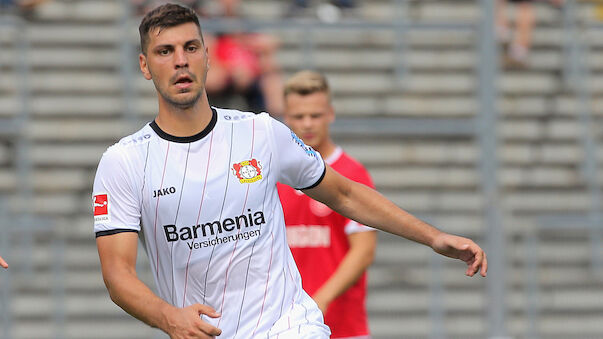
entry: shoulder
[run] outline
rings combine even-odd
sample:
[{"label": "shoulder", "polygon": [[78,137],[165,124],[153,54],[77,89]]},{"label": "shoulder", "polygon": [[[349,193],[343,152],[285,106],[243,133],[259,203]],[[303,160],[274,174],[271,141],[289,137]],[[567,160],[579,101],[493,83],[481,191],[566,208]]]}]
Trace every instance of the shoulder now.
[{"label": "shoulder", "polygon": [[108,150],[113,148],[125,151],[145,145],[149,143],[157,135],[151,130],[153,129],[147,124],[138,131],[134,133],[124,137],[119,141],[108,149]]},{"label": "shoulder", "polygon": [[272,118],[265,112],[257,114],[252,112],[248,112],[232,109],[228,109],[218,108],[214,107],[217,113],[218,122],[235,123],[249,122],[256,121],[268,121]]},{"label": "shoulder", "polygon": [[154,138],[157,137],[148,124],[147,124],[138,131],[119,140],[118,142],[107,148],[102,157],[103,161],[108,161],[112,163],[125,161],[129,157],[134,155],[144,149],[146,153],[147,144]]}]

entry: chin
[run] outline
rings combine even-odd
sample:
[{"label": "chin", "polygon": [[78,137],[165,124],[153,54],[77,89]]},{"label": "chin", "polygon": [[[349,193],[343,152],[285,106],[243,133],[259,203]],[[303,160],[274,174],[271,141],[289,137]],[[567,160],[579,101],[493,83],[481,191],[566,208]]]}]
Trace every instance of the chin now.
[{"label": "chin", "polygon": [[168,101],[173,105],[177,107],[184,108],[189,108],[195,105],[200,99],[201,95],[195,95],[192,93],[188,92],[186,93],[181,93],[171,97]]}]

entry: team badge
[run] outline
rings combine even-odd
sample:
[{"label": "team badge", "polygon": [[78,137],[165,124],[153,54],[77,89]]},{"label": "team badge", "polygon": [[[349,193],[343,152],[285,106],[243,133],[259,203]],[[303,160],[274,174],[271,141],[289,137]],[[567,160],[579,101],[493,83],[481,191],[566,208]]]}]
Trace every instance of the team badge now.
[{"label": "team badge", "polygon": [[109,201],[108,194],[98,194],[93,196],[94,220],[96,222],[110,222],[109,209]]},{"label": "team badge", "polygon": [[233,164],[232,169],[234,175],[238,178],[240,183],[252,183],[262,179],[261,170],[261,166],[259,162],[255,158],[250,160],[242,161],[243,162]]}]

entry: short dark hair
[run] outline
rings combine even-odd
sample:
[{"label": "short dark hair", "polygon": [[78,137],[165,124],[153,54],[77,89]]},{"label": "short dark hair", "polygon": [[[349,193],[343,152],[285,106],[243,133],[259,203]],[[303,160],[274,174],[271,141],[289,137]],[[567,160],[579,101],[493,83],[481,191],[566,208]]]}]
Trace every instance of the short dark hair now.
[{"label": "short dark hair", "polygon": [[194,10],[188,7],[175,4],[168,3],[155,8],[147,13],[142,20],[139,26],[140,41],[142,54],[146,54],[147,48],[149,41],[149,32],[155,29],[163,30],[161,29],[172,27],[191,22],[196,24],[199,29],[199,33],[203,42],[199,20]]}]

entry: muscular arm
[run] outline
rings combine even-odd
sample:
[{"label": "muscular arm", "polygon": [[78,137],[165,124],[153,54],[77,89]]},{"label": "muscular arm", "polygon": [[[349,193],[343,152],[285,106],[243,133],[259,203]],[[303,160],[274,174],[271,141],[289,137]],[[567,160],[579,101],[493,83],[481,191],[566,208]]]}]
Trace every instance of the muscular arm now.
[{"label": "muscular arm", "polygon": [[153,327],[158,328],[169,334],[173,338],[210,338],[222,332],[218,329],[201,320],[200,315],[205,314],[211,317],[219,316],[214,310],[207,306],[198,304],[183,308],[172,306],[153,293],[143,282],[138,279],[135,268],[136,262],[138,234],[130,232],[125,232],[112,235],[97,237],[97,244],[104,281],[112,300],[131,315]]},{"label": "muscular arm", "polygon": [[377,235],[375,231],[353,233],[348,236],[350,247],[348,251],[332,275],[315,293],[312,297],[317,303],[323,313],[325,313],[330,303],[353,285],[370,265],[373,260],[377,239]]},{"label": "muscular arm", "polygon": [[486,276],[487,262],[485,254],[481,248],[469,239],[448,234],[440,231],[434,227],[424,222],[398,207],[392,202],[376,191],[364,185],[357,183],[346,178],[327,166],[325,177],[318,186],[303,191],[309,196],[326,204],[339,213],[362,224],[377,228],[390,233],[395,234],[430,247],[435,251],[440,254],[465,261],[469,265],[465,274],[472,276],[480,270],[482,276]]}]

